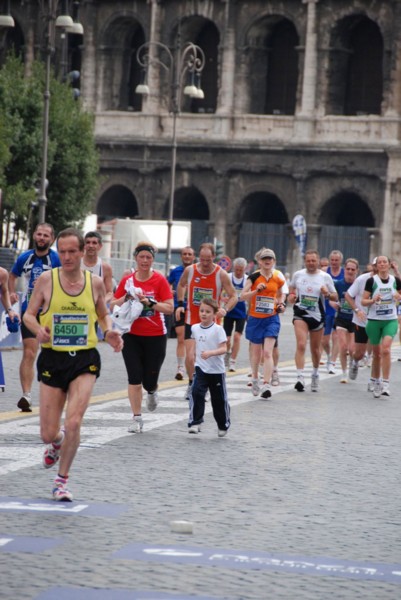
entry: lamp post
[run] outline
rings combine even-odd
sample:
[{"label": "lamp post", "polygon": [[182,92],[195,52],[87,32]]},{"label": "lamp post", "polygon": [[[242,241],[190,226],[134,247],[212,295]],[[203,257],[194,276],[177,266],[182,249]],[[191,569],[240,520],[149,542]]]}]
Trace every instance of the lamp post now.
[{"label": "lamp post", "polygon": [[60,27],[66,32],[73,30],[75,25],[78,25],[82,28],[79,24],[75,24],[72,18],[68,13],[68,4],[67,0],[62,0],[61,5],[61,14],[57,16],[59,0],[38,0],[41,14],[45,23],[44,45],[45,59],[45,84],[43,110],[42,152],[40,184],[38,198],[38,223],[45,223],[47,200],[46,190],[48,183],[47,178],[48,156],[49,128],[50,90],[51,59],[55,51],[55,37],[56,27]]},{"label": "lamp post", "polygon": [[[144,82],[136,86],[136,94],[150,95],[150,89],[147,83],[148,70],[150,65],[158,65],[167,72],[171,89],[169,109],[173,116],[172,127],[171,160],[170,187],[168,207],[167,230],[166,261],[165,272],[168,277],[171,263],[171,248],[174,211],[174,198],[176,179],[177,147],[177,119],[181,111],[181,102],[183,94],[193,98],[204,99],[204,94],[200,86],[200,76],[205,64],[205,58],[203,50],[197,45],[191,42],[186,43],[181,49],[180,33],[178,37],[174,55],[166,45],[159,42],[148,42],[139,47],[137,51],[137,60],[144,72]],[[184,86],[184,80],[188,74],[191,82]],[[166,60],[161,59],[163,52]]]}]

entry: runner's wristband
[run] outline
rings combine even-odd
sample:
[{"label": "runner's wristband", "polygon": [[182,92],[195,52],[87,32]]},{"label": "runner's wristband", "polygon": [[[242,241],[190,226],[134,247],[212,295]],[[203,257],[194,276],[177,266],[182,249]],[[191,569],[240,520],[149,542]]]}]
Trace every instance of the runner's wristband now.
[{"label": "runner's wristband", "polygon": [[103,333],[103,336],[105,340],[107,334],[110,330],[111,329],[106,329]]},{"label": "runner's wristband", "polygon": [[178,301],[177,303],[177,307],[184,307],[184,301],[180,300],[182,301]]}]

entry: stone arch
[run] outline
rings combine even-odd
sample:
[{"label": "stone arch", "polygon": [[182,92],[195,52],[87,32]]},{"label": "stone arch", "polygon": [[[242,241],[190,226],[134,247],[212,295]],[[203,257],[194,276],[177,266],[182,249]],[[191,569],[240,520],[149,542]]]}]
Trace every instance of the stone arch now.
[{"label": "stone arch", "polygon": [[125,14],[115,16],[112,22],[108,23],[101,37],[103,43],[101,47],[103,52],[103,104],[106,109],[117,110],[133,110],[140,111],[142,107],[142,97],[135,93],[135,88],[141,80],[141,69],[136,56],[137,50],[145,41],[145,35],[143,26],[135,16]]},{"label": "stone arch", "polygon": [[249,112],[257,114],[282,114],[291,115],[295,114],[297,90],[299,73],[299,57],[297,49],[299,45],[299,36],[293,21],[281,15],[270,15],[262,18],[251,26],[248,32],[246,44],[247,51],[247,67],[249,75]]},{"label": "stone arch", "polygon": [[322,255],[328,255],[333,248],[337,248],[341,250],[345,257],[353,257],[358,259],[361,264],[368,262],[370,249],[370,234],[368,228],[373,228],[375,224],[374,217],[366,201],[356,192],[349,190],[341,190],[329,198],[322,206],[319,220],[320,228],[318,247]]},{"label": "stone arch", "polygon": [[384,48],[383,37],[380,29],[376,22],[361,14],[355,14],[342,18],[332,30],[330,44],[329,85],[327,103],[327,114],[357,115],[372,114],[381,114],[383,97],[383,68]]},{"label": "stone arch", "polygon": [[273,223],[278,224],[285,224],[289,222],[288,215],[285,207],[281,200],[275,194],[263,191],[257,191],[251,193],[244,198],[239,209],[239,222]]},{"label": "stone arch", "polygon": [[217,107],[218,89],[218,78],[220,33],[217,27],[211,20],[199,15],[195,15],[181,20],[172,31],[172,47],[176,45],[177,36],[179,35],[181,40],[181,47],[184,47],[186,43],[190,41],[201,47],[205,56],[205,65],[201,74],[200,84],[204,95],[204,99],[196,99],[183,96],[182,101],[182,109],[184,112],[199,113],[214,113]]},{"label": "stone arch", "polygon": [[359,194],[352,191],[342,190],[331,196],[321,208],[319,223],[323,225],[332,225],[350,227],[375,227],[375,221],[373,213],[368,205]]},{"label": "stone arch", "polygon": [[138,217],[139,213],[137,200],[133,193],[125,185],[112,185],[103,192],[97,202],[96,211],[99,223],[110,220],[114,218],[128,218],[132,219]]},{"label": "stone arch", "polygon": [[[209,207],[206,198],[198,188],[193,186],[179,188],[175,191],[174,198],[174,203],[173,220],[182,220],[191,221],[191,245],[197,250],[202,242],[208,240]],[[167,219],[169,203],[168,199],[165,204],[164,213],[164,218]]]},{"label": "stone arch", "polygon": [[278,265],[282,267],[286,264],[288,248],[288,238],[287,231],[288,217],[286,209],[283,203],[278,196],[273,193],[264,191],[256,191],[251,193],[243,199],[239,208],[238,222],[240,222],[237,245],[237,255],[247,257],[249,260],[253,258],[256,251],[263,246],[267,246],[275,250]]}]

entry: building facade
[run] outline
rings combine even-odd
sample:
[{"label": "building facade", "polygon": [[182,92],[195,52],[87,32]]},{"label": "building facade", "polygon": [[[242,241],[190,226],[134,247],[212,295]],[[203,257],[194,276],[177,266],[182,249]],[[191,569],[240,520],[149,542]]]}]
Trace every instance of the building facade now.
[{"label": "building facade", "polygon": [[[298,256],[291,225],[294,215],[303,214],[308,226],[308,247],[317,247],[323,255],[335,247],[365,263],[380,251],[401,262],[401,1],[392,0],[80,0],[78,17],[84,28],[84,36],[66,34],[67,70],[79,69],[82,102],[95,115],[96,137],[101,156],[101,186],[92,206],[100,222],[114,217],[168,219],[173,138],[172,96],[177,81],[175,71],[180,54],[189,41],[201,46],[206,62],[200,78],[204,99],[189,99],[181,93],[185,82],[180,80],[179,111],[176,120],[177,162],[175,172],[174,219],[192,220],[194,246],[205,240],[221,239],[229,256],[243,255],[250,259],[261,245],[275,248],[280,265],[289,269],[297,264]],[[11,11],[16,23],[15,31],[6,33],[22,46],[27,64],[37,52],[40,29],[37,0],[11,1]],[[165,44],[176,59],[168,70],[152,61],[145,74],[138,63],[137,50],[146,42]],[[145,76],[150,92],[145,98],[134,92]],[[160,47],[153,46],[154,57],[162,59]]]}]

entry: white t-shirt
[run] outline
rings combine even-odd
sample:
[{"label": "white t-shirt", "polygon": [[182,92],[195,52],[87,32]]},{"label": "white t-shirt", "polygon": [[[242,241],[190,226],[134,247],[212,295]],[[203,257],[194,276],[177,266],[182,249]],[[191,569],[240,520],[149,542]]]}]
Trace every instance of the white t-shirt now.
[{"label": "white t-shirt", "polygon": [[[372,276],[371,273],[364,273],[356,278],[352,284],[347,291],[350,296],[354,299],[356,307],[362,311],[366,314],[367,308],[361,305],[361,301],[365,287],[366,281]],[[358,313],[353,314],[352,322],[361,327],[366,327],[366,321],[362,321],[358,316]]]},{"label": "white t-shirt", "polygon": [[191,337],[196,341],[196,349],[195,366],[197,366],[205,373],[214,374],[221,373],[225,373],[224,354],[213,356],[207,359],[201,359],[201,353],[206,350],[214,350],[218,348],[221,343],[226,342],[227,337],[223,327],[213,322],[209,327],[204,327],[199,323],[192,326],[191,333]]},{"label": "white t-shirt", "polygon": [[306,269],[301,269],[293,274],[290,286],[296,289],[297,299],[295,306],[304,311],[308,317],[314,318],[316,320],[320,321],[324,312],[323,304],[324,298],[321,293],[320,289],[324,285],[329,292],[336,292],[333,280],[330,275],[320,269],[315,273],[308,273]]}]

